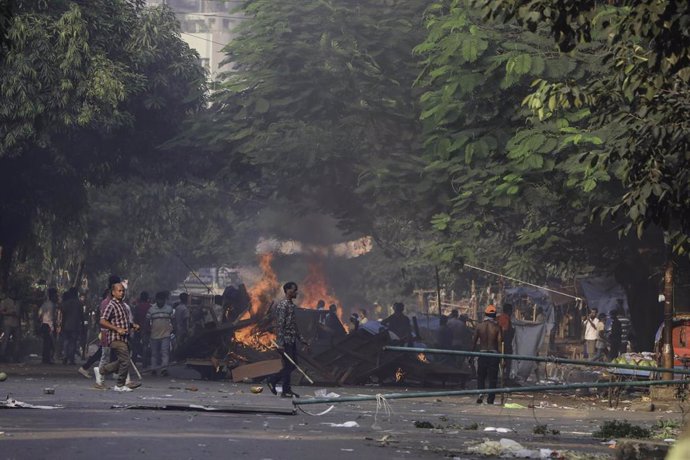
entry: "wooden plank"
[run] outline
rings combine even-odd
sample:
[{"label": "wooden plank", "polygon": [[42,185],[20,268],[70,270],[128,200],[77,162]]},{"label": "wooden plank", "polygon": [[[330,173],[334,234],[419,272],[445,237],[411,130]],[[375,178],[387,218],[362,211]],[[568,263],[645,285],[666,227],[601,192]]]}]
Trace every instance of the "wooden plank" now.
[{"label": "wooden plank", "polygon": [[232,370],[232,378],[234,382],[240,382],[246,379],[251,379],[265,376],[277,373],[282,367],[282,359],[273,359],[271,360],[266,360],[240,366],[237,367]]}]

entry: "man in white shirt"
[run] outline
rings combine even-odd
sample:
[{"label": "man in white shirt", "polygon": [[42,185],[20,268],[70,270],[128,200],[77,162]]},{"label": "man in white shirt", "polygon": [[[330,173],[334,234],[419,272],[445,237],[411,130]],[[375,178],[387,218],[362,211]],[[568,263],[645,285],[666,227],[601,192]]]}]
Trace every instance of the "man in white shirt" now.
[{"label": "man in white shirt", "polygon": [[596,343],[599,336],[599,325],[600,321],[597,317],[598,309],[591,309],[588,317],[585,318],[583,322],[584,330],[584,337],[586,348],[587,358],[592,359],[596,356]]},{"label": "man in white shirt", "polygon": [[41,306],[38,312],[38,318],[40,325],[40,332],[43,340],[42,355],[42,362],[45,364],[53,364],[54,343],[56,306],[58,299],[57,289],[51,287],[48,291],[48,298]]}]

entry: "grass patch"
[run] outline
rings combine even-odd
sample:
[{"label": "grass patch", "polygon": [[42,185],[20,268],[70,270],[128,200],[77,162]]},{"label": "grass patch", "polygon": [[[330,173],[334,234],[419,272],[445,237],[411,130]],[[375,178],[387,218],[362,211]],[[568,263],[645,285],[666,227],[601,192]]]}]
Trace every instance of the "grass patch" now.
[{"label": "grass patch", "polygon": [[539,424],[534,427],[533,432],[534,434],[539,435],[546,436],[547,434],[554,435],[558,435],[560,434],[560,430],[554,429],[548,429],[548,426],[545,424]]},{"label": "grass patch", "polygon": [[593,432],[592,436],[596,438],[608,439],[613,438],[651,438],[651,430],[635,425],[633,425],[626,421],[613,420],[604,422],[597,431]]}]

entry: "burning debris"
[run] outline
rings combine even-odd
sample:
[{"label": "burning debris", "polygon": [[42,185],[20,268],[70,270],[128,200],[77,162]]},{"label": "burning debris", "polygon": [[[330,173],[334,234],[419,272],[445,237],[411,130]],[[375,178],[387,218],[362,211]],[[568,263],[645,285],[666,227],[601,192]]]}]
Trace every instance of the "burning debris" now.
[{"label": "burning debris", "polygon": [[[424,384],[435,381],[459,380],[462,385],[469,372],[429,360],[424,353],[419,353],[416,360],[409,361],[404,353],[383,352],[383,347],[389,344],[390,336],[384,326],[348,330],[344,327],[342,335],[333,334],[324,312],[316,309],[320,299],[325,304],[336,305],[338,318],[341,324],[343,315],[342,305],[329,286],[322,258],[310,257],[307,277],[300,284],[301,297],[297,311],[297,321],[301,333],[311,344],[310,353],[300,352],[300,363],[319,384],[356,384],[410,381]],[[281,286],[272,265],[275,256],[270,252],[260,255],[260,277],[240,299],[247,299],[232,305],[236,312],[233,322],[215,325],[200,332],[187,349],[188,364],[209,378],[218,378],[231,372],[234,381],[249,381],[262,378],[279,370],[281,361],[274,344],[275,338],[272,310],[273,302],[282,296]],[[212,370],[204,373],[203,365]]]}]

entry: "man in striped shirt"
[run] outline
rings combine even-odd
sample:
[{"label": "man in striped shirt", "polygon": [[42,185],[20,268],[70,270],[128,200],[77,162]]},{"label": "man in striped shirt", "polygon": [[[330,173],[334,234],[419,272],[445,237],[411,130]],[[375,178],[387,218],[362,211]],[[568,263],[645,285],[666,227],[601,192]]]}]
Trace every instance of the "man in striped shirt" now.
[{"label": "man in striped shirt", "polygon": [[130,310],[124,302],[125,289],[122,283],[117,283],[112,286],[111,295],[111,300],[104,310],[100,320],[100,326],[106,330],[106,345],[116,352],[117,360],[109,363],[104,366],[104,374],[118,372],[117,383],[113,390],[120,392],[128,392],[133,390],[126,385],[126,380],[130,364],[130,351],[127,342],[127,338],[131,329],[138,330],[138,325],[132,324],[132,320]]}]

